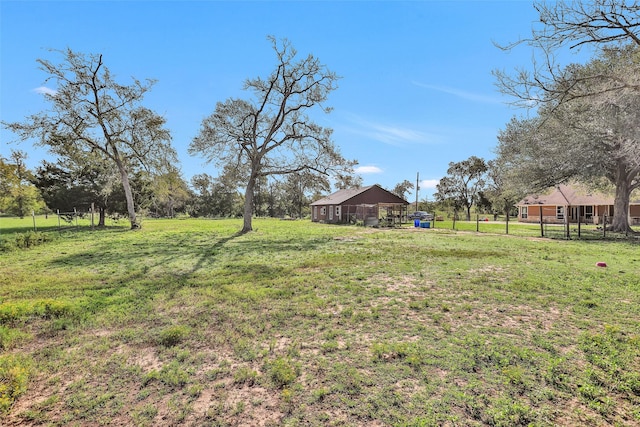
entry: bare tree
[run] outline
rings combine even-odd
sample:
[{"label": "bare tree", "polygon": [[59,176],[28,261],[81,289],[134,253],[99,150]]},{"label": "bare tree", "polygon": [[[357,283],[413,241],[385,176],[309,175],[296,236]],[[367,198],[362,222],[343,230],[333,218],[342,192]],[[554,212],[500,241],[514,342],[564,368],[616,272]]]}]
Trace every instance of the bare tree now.
[{"label": "bare tree", "polygon": [[[532,36],[499,47],[508,51],[520,45],[528,45],[534,49],[534,60],[531,68],[521,68],[512,73],[496,70],[493,73],[497,80],[497,86],[502,92],[513,97],[514,104],[528,108],[548,104],[558,105],[566,101],[591,95],[595,92],[586,92],[571,77],[571,69],[557,63],[557,55],[564,50],[578,49],[589,46],[597,51],[605,47],[626,44],[640,45],[640,7],[636,1],[630,2],[623,0],[594,0],[589,2],[575,1],[560,1],[554,2],[536,1],[533,6],[539,14],[540,22],[532,28]],[[609,81],[607,87],[600,86],[595,93],[609,92],[629,88],[640,89],[637,81],[628,79],[629,75],[617,75],[607,72],[581,76],[584,81],[594,79],[601,81],[605,78]],[[636,67],[636,74],[640,69]]]},{"label": "bare tree", "polygon": [[43,59],[37,59],[41,69],[49,75],[47,81],[54,81],[57,87],[44,95],[51,106],[50,110],[28,117],[24,122],[2,123],[9,129],[19,135],[22,140],[36,138],[39,144],[49,146],[51,151],[61,157],[75,157],[75,161],[87,157],[90,152],[96,154],[117,167],[126,199],[128,213],[132,229],[139,227],[130,182],[131,169],[139,164],[151,167],[156,163],[175,160],[175,153],[170,144],[170,133],[164,127],[165,119],[139,104],[155,81],[148,80],[144,83],[134,79],[130,86],[117,83],[104,64],[102,54],[85,55],[68,49],[63,51],[64,61],[58,65]]},{"label": "bare tree", "polygon": [[331,141],[332,130],[322,127],[311,121],[307,112],[316,107],[328,113],[331,109],[323,105],[331,91],[336,89],[337,75],[329,70],[312,55],[296,61],[297,53],[288,40],[283,40],[280,45],[275,38],[269,37],[277,58],[276,69],[265,79],[259,77],[245,81],[244,89],[253,92],[255,100],[230,99],[218,103],[213,114],[204,119],[199,132],[190,145],[189,153],[201,155],[219,167],[232,166],[239,170],[246,184],[245,196],[243,233],[252,230],[252,211],[255,186],[261,178],[276,175],[284,175],[309,170],[322,174],[350,171],[354,163],[345,160]]}]

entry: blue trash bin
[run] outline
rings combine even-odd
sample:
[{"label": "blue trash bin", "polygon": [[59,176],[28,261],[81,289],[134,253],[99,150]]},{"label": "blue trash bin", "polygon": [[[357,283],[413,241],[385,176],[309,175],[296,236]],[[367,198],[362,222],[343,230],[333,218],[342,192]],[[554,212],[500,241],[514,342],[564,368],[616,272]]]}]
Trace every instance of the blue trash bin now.
[{"label": "blue trash bin", "polygon": [[414,222],[414,227],[420,227],[420,219],[415,219]]},{"label": "blue trash bin", "polygon": [[420,227],[423,228],[430,228],[430,222],[428,221],[424,221],[426,222],[421,222]]}]

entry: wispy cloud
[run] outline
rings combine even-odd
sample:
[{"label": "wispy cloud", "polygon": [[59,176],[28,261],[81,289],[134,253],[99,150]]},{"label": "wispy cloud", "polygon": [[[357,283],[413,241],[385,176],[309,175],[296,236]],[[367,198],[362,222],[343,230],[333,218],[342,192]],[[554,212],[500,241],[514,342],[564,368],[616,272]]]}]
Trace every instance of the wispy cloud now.
[{"label": "wispy cloud", "polygon": [[33,88],[33,92],[40,94],[44,94],[54,96],[57,94],[57,91],[53,89],[48,88],[44,86],[42,86],[34,89]]},{"label": "wispy cloud", "polygon": [[369,121],[355,115],[349,118],[352,124],[348,129],[351,132],[373,140],[396,146],[401,146],[407,143],[417,143],[430,142],[435,139],[433,136],[418,130],[395,125]]},{"label": "wispy cloud", "polygon": [[467,100],[480,103],[491,104],[500,104],[504,101],[497,97],[494,97],[450,87],[444,86],[426,84],[414,81],[413,80],[412,84],[427,89],[449,94]]},{"label": "wispy cloud", "polygon": [[372,174],[383,173],[382,169],[376,166],[370,166],[372,165],[368,166],[360,166],[356,168],[355,167],[355,172],[359,174]]}]

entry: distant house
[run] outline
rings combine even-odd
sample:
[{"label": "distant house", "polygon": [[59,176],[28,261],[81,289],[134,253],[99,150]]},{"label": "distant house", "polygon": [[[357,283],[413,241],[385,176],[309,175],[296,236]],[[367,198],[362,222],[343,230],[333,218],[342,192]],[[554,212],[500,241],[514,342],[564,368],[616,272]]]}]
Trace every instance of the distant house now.
[{"label": "distant house", "polygon": [[347,223],[359,221],[363,221],[365,225],[378,225],[381,220],[390,223],[400,222],[406,213],[406,207],[409,203],[402,198],[376,185],[366,187],[340,190],[326,197],[311,203],[312,222],[341,223]]},{"label": "distant house", "polygon": [[[530,195],[526,197],[517,204],[518,210],[518,221],[523,222],[530,222],[539,223],[541,219],[545,223],[555,223],[562,224],[567,221],[571,223],[588,223],[601,224],[604,216],[611,217],[614,212],[614,197],[597,192],[587,190],[579,186],[560,185],[543,194]],[[640,224],[640,201],[635,201],[630,204],[629,213],[630,224]]]}]

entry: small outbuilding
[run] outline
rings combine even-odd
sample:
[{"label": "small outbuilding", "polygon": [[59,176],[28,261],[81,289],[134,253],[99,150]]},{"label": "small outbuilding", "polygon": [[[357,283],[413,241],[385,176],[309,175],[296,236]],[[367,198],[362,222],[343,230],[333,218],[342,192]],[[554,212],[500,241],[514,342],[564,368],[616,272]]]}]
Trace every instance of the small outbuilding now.
[{"label": "small outbuilding", "polygon": [[366,225],[374,226],[379,224],[392,225],[401,222],[406,215],[406,209],[409,203],[402,198],[384,189],[377,184],[365,187],[340,190],[326,197],[311,203],[312,222],[341,223],[354,223],[361,221]]}]

